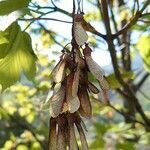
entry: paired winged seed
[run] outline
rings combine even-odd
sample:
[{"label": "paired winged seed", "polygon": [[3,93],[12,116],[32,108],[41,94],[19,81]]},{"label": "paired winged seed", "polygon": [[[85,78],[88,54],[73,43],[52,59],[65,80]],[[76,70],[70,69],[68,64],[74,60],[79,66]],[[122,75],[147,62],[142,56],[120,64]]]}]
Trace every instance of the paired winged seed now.
[{"label": "paired winged seed", "polygon": [[68,118],[69,134],[69,149],[72,150],[78,150],[78,146],[75,134],[74,125],[74,124],[70,118]]},{"label": "paired winged seed", "polygon": [[88,82],[88,89],[95,94],[98,94],[100,92],[98,88],[93,84],[90,82]]},{"label": "paired winged seed", "polygon": [[81,144],[82,148],[80,149],[85,150],[89,150],[88,146],[84,132],[82,127],[81,124],[77,123],[76,122],[76,126],[80,136]]},{"label": "paired winged seed", "polygon": [[66,94],[66,100],[68,107],[70,113],[73,113],[78,110],[78,109],[80,105],[79,98],[78,100],[77,94],[75,97],[75,94],[73,98],[72,94],[72,90],[73,86],[72,88],[73,82],[74,74],[70,74],[67,78]]},{"label": "paired winged seed", "polygon": [[56,133],[56,120],[54,118],[50,118],[50,125],[49,138],[50,142],[49,143],[49,150],[56,150],[57,134]]},{"label": "paired winged seed", "polygon": [[63,60],[60,60],[53,70],[51,74],[52,77],[54,82],[57,83],[59,83],[63,81],[65,76],[65,72],[66,58],[65,60],[66,56],[66,55],[61,59]]},{"label": "paired winged seed", "polygon": [[92,114],[92,109],[89,97],[88,93],[86,88],[83,87],[79,90],[78,95],[80,102],[79,112],[81,115],[82,116],[87,118],[91,118]]},{"label": "paired winged seed", "polygon": [[80,72],[80,68],[78,63],[78,65],[76,71],[75,71],[72,85],[72,97],[76,97],[77,95],[79,83]]},{"label": "paired winged seed", "polygon": [[100,66],[93,60],[91,56],[85,56],[86,62],[90,71],[97,80],[102,81],[103,79],[104,73]]},{"label": "paired winged seed", "polygon": [[65,88],[66,87],[62,86],[61,87],[55,94],[52,98],[50,104],[50,114],[52,117],[56,117],[60,114],[63,104],[63,103],[65,96]]},{"label": "paired winged seed", "polygon": [[86,44],[84,43],[88,40],[88,36],[86,32],[83,28],[81,24],[81,22],[75,22],[74,27],[74,34],[76,43],[80,46]]}]

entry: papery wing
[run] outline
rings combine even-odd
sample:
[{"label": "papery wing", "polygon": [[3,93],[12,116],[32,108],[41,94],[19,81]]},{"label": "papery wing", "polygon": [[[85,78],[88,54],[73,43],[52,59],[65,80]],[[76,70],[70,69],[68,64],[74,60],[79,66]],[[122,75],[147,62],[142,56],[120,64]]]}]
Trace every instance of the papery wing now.
[{"label": "papery wing", "polygon": [[82,148],[80,149],[85,150],[89,150],[88,146],[84,132],[83,128],[82,128],[81,124],[77,123],[76,122],[76,126],[79,133],[81,142],[81,146]]},{"label": "papery wing", "polygon": [[66,87],[62,86],[61,87],[55,94],[51,99],[50,106],[50,114],[52,117],[56,117],[60,114],[63,104],[63,103],[65,96],[65,88]]},{"label": "papery wing", "polygon": [[54,118],[50,118],[50,124],[49,137],[49,141],[50,139],[49,144],[49,150],[57,150],[56,147],[57,138],[56,127],[56,120]]},{"label": "papery wing", "polygon": [[65,71],[66,59],[66,55],[63,56],[63,57],[55,67],[52,72],[51,74],[52,78],[55,83],[59,83],[63,81],[65,76]]},{"label": "papery wing", "polygon": [[110,87],[108,82],[104,76],[103,80],[99,81],[100,85],[102,89],[109,90]]},{"label": "papery wing", "polygon": [[87,56],[85,57],[86,61],[86,62],[90,71],[96,79],[100,81],[103,80],[104,73],[101,67],[93,60],[91,56]]},{"label": "papery wing", "polygon": [[80,101],[80,105],[79,110],[78,110],[81,115],[82,116],[87,118],[91,118],[92,114],[92,109],[89,97],[88,93],[86,89],[87,88],[82,87],[79,89],[78,96]]},{"label": "papery wing", "polygon": [[95,94],[98,94],[100,92],[98,88],[93,84],[90,82],[88,82],[88,89]]},{"label": "papery wing", "polygon": [[86,44],[84,43],[88,40],[88,36],[86,32],[83,28],[80,22],[75,22],[74,27],[74,34],[76,43],[80,46]]},{"label": "papery wing", "polygon": [[57,150],[66,150],[67,143],[66,142],[65,135],[66,137],[65,133],[65,129],[64,131],[60,126],[58,126],[58,130],[57,141]]},{"label": "papery wing", "polygon": [[68,124],[69,136],[69,149],[72,150],[78,150],[78,146],[76,137],[75,133],[74,124],[70,118],[69,116],[68,120]]},{"label": "papery wing", "polygon": [[68,107],[69,112],[72,113],[73,113],[78,110],[78,109],[80,105],[80,104],[79,100],[77,96],[75,97],[72,96],[72,90],[73,86],[72,88],[73,82],[74,74],[70,74],[67,78],[66,94],[66,100]]},{"label": "papery wing", "polygon": [[78,65],[76,70],[74,74],[72,86],[72,95],[73,97],[77,97],[78,88],[79,84],[80,70],[80,69],[79,65]]}]

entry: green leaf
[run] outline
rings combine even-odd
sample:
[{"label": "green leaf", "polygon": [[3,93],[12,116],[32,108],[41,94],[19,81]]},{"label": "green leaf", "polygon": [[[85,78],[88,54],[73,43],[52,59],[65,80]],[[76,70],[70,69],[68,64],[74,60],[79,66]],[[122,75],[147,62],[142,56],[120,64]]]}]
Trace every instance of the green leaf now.
[{"label": "green leaf", "polygon": [[[36,57],[32,49],[30,36],[25,32],[22,32],[19,26],[15,23],[13,23],[9,28],[7,31],[11,31],[10,34],[11,36],[13,31],[15,36],[10,37],[12,38],[10,42],[7,44],[3,44],[2,49],[0,49],[0,55],[2,56],[0,60],[0,83],[2,86],[2,88],[3,90],[10,86],[20,79],[22,73],[26,73],[25,74],[29,80],[33,79],[34,75],[35,77],[36,69],[36,64],[35,66]],[[2,51],[2,55],[1,54]]]},{"label": "green leaf", "polygon": [[[121,85],[117,79],[116,78],[114,72],[112,75],[111,73],[108,77],[107,75],[107,79],[110,84],[111,88],[115,88],[113,89],[121,87]],[[124,72],[122,75],[123,80],[125,81],[130,79],[134,79],[135,75],[132,71],[127,71],[129,72]]]},{"label": "green leaf", "polygon": [[28,3],[31,1],[29,0],[0,0],[0,15],[7,15],[12,12],[14,11],[28,6]]},{"label": "green leaf", "polygon": [[136,46],[139,51],[141,56],[143,59],[145,67],[147,70],[148,71],[150,71],[150,36],[149,35],[145,35],[141,37],[138,42]]},{"label": "green leaf", "polygon": [[8,43],[9,42],[7,38],[5,37],[6,35],[6,33],[2,32],[0,32],[0,44]]},{"label": "green leaf", "polygon": [[1,32],[2,35],[5,35],[5,38],[10,42],[8,43],[4,43],[0,45],[0,59],[5,57],[9,52],[11,49],[12,45],[14,42],[17,35],[19,29],[16,23],[14,23],[10,25],[5,31]]}]

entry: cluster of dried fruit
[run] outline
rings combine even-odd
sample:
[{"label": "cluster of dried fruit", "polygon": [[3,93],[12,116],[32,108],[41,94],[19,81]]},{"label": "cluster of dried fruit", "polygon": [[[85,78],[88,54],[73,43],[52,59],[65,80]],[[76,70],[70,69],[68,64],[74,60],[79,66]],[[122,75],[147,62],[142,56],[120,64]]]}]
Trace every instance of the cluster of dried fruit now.
[{"label": "cluster of dried fruit", "polygon": [[[88,148],[83,130],[83,126],[81,124],[81,120],[80,116],[87,118],[90,118],[92,115],[92,109],[91,104],[88,93],[91,92],[97,94],[100,92],[98,88],[88,80],[88,72],[90,72],[100,84],[101,89],[102,89],[105,100],[108,101],[108,95],[109,85],[100,66],[92,59],[91,54],[92,50],[86,43],[88,37],[86,31],[85,31],[83,22],[85,23],[83,19],[83,15],[79,14],[73,16],[75,20],[73,25],[74,33],[73,32],[72,50],[67,53],[63,53],[58,63],[55,67],[52,72],[52,78],[55,85],[61,84],[60,89],[56,90],[50,100],[50,113],[51,117],[50,122],[51,126],[50,137],[51,145],[50,143],[51,150],[55,150],[57,149],[61,150],[65,150],[68,144],[69,149],[73,150],[77,150],[78,147],[74,130],[74,124],[75,124],[79,132],[83,150],[87,150]],[[82,49],[81,46],[85,46]],[[55,144],[57,140],[58,144]]]}]

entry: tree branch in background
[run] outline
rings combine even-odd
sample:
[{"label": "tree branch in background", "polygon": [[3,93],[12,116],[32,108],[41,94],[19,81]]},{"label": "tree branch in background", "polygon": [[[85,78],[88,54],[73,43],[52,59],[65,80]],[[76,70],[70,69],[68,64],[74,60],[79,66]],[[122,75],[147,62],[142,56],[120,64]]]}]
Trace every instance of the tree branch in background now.
[{"label": "tree branch in background", "polygon": [[54,35],[53,37],[51,33],[52,33],[50,30],[46,29],[46,28],[42,23],[38,22],[38,24],[46,33],[50,34],[51,38],[53,39],[56,44],[63,48],[64,48],[64,45],[63,45],[54,38]]},{"label": "tree branch in background", "polygon": [[106,30],[107,34],[107,38],[106,38],[107,40],[108,48],[110,52],[111,57],[114,70],[115,74],[115,75],[117,79],[120,83],[124,89],[125,89],[129,96],[129,97],[126,98],[129,98],[130,97],[130,100],[134,101],[136,108],[139,113],[143,119],[146,125],[149,126],[150,126],[150,121],[145,114],[142,108],[134,94],[130,87],[125,83],[121,76],[119,69],[119,65],[118,65],[116,53],[115,48],[113,42],[113,37],[111,32],[110,23],[108,12],[108,8],[107,5],[108,7],[106,0],[101,0],[102,14],[104,19],[104,23]]},{"label": "tree branch in background", "polygon": [[131,18],[130,22],[125,25],[122,29],[117,32],[118,33],[113,34],[113,38],[117,38],[117,35],[118,37],[121,33],[122,34],[132,27],[138,20],[140,18],[145,14],[142,14],[146,7],[148,6],[149,2],[150,1],[146,1],[142,8],[139,10],[137,10],[137,11],[133,17]]},{"label": "tree branch in background", "polygon": [[134,91],[137,92],[142,86],[145,82],[147,78],[148,78],[150,74],[147,72],[146,72],[141,79],[135,86],[134,84]]},{"label": "tree branch in background", "polygon": [[[39,140],[38,135],[37,137],[38,132],[35,128],[20,116],[18,114],[12,115],[7,112],[8,117],[12,120],[9,122],[15,122],[13,123],[18,124],[18,126],[24,129],[25,130],[26,130],[30,131],[33,136],[38,143],[39,141],[39,143],[43,149],[43,150],[47,150],[46,145],[46,141],[43,141]],[[6,112],[6,110],[2,107],[0,105],[0,108]]]},{"label": "tree branch in background", "polygon": [[52,18],[44,18],[38,17],[36,18],[30,18],[24,19],[26,18],[20,19],[18,20],[23,21],[32,21],[43,20],[52,21],[56,21],[66,23],[72,23],[72,22],[58,19]]}]

